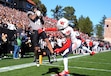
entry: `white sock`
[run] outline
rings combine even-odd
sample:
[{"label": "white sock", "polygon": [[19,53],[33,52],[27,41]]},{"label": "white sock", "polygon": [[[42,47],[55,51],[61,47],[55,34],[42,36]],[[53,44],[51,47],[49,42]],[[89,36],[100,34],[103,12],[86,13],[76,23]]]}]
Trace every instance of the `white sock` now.
[{"label": "white sock", "polygon": [[65,71],[68,71],[68,58],[66,57],[67,58],[63,58],[64,68]]},{"label": "white sock", "polygon": [[88,51],[90,53],[91,53],[91,49],[90,51],[87,47],[83,46],[82,49]]},{"label": "white sock", "polygon": [[66,49],[61,55],[63,56],[69,52],[69,49]]}]

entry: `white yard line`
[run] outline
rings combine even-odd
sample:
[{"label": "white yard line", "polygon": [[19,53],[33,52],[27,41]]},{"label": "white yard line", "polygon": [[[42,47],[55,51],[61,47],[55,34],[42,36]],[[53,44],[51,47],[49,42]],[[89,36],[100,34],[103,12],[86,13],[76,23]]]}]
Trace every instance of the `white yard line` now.
[{"label": "white yard line", "polygon": [[[13,70],[18,69],[29,67],[37,65],[34,63],[25,63],[27,64],[23,64],[11,66],[0,68],[0,72],[4,72]],[[73,56],[69,57],[69,59],[74,58],[85,56],[86,55],[76,55],[78,56]],[[62,59],[63,58],[58,58],[57,61],[61,61]],[[49,63],[50,62],[45,62],[44,60],[43,64]],[[52,65],[51,63],[50,65]]]},{"label": "white yard line", "polygon": [[[91,68],[82,67],[78,67],[68,66],[70,68],[82,69],[87,70],[100,71],[107,72],[111,72],[111,70],[103,69]],[[44,65],[48,66],[52,66],[56,67],[54,66],[58,67],[62,67],[64,66],[57,65],[53,64],[55,65],[51,64],[53,65],[47,64],[41,64]]]},{"label": "white yard line", "polygon": [[108,63],[104,62],[106,63],[102,62],[103,63],[99,62],[91,62],[90,60],[90,62],[79,60],[81,61],[75,61],[78,62],[82,62],[95,64],[106,65],[110,64],[111,66],[111,63],[110,63],[106,62]]},{"label": "white yard line", "polygon": [[[25,64],[16,65],[12,66],[4,67],[0,68],[0,72],[5,72],[18,69],[29,67],[37,65],[34,63],[27,63]],[[111,70],[100,69],[90,68],[78,67],[74,67],[70,66],[69,68],[75,68],[82,69],[93,70],[102,71],[111,72]],[[68,57],[69,59],[76,58],[88,55],[90,54],[84,54],[86,55],[82,55],[72,56]],[[53,66],[60,66],[58,65],[48,64],[44,64],[49,62],[44,62],[44,60],[42,65]],[[57,61],[62,61],[62,58],[58,58]]]}]

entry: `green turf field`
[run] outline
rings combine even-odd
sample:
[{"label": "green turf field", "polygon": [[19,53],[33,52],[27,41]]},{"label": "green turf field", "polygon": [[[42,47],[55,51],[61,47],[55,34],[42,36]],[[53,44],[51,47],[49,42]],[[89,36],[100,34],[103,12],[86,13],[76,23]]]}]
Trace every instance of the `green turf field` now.
[{"label": "green turf field", "polygon": [[[69,67],[70,75],[73,76],[111,76],[111,51],[107,52],[104,52],[95,54],[94,56],[90,56],[88,55],[80,57],[72,58],[69,59]],[[50,63],[45,64],[45,63],[43,64],[39,67],[38,67],[35,65],[34,65],[30,67],[20,69],[4,72],[0,72],[0,76],[51,76],[51,74],[53,74],[61,72],[63,69],[63,65],[62,61],[59,61],[52,64],[48,64]],[[3,68],[4,67],[16,65],[28,63],[32,63],[33,59],[33,57],[31,58],[24,58],[17,60],[10,59],[6,59],[0,60],[0,68]],[[48,58],[47,57],[45,58],[44,59],[44,60]]]}]

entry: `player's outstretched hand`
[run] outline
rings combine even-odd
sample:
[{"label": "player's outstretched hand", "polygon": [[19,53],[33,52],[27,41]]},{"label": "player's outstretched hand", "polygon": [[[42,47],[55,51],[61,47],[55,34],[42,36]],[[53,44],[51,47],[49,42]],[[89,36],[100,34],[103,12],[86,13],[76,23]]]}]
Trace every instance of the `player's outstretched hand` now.
[{"label": "player's outstretched hand", "polygon": [[59,48],[57,48],[53,51],[58,54],[59,52],[60,54],[60,52]]}]

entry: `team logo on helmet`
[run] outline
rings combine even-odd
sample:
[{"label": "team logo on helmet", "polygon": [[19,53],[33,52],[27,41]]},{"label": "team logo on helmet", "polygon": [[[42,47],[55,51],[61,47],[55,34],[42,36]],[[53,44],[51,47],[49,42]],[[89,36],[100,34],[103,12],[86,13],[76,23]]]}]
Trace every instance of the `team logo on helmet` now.
[{"label": "team logo on helmet", "polygon": [[59,19],[57,23],[57,27],[58,29],[62,29],[66,28],[69,24],[69,22],[66,18],[63,18]]}]

